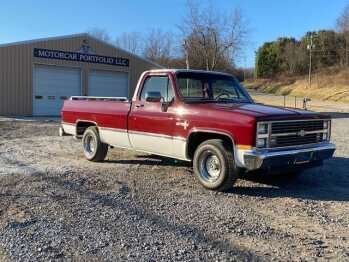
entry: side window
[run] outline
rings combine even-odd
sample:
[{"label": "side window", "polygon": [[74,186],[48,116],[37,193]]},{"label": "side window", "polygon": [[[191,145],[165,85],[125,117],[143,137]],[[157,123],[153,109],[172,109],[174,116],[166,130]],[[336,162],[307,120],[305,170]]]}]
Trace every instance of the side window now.
[{"label": "side window", "polygon": [[140,101],[145,101],[146,93],[149,92],[160,92],[162,97],[163,97],[165,102],[167,102],[171,101],[174,96],[173,90],[171,85],[170,80],[167,76],[151,76],[146,79],[142,89]]}]

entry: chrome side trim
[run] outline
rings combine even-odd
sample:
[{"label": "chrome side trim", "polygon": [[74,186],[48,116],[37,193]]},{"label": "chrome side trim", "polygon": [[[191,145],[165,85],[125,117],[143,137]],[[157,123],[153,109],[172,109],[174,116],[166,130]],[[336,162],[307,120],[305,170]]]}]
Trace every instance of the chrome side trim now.
[{"label": "chrome side trim", "polygon": [[106,127],[97,127],[101,130],[106,130],[118,132],[125,133],[127,133],[127,130],[125,129],[114,128]]},{"label": "chrome side trim", "polygon": [[163,134],[158,134],[145,132],[137,131],[129,131],[128,130],[129,134],[136,135],[145,135],[153,137],[166,138],[172,139],[172,136],[167,135]]},{"label": "chrome side trim", "polygon": [[76,126],[75,125],[74,123],[63,122],[62,120],[61,124],[64,125]]},{"label": "chrome side trim", "polygon": [[124,131],[129,133],[130,134],[134,134],[145,135],[154,137],[167,138],[174,139],[172,140],[185,141],[186,143],[187,139],[183,137],[173,137],[168,135],[152,133],[137,131],[128,131],[124,130]]},{"label": "chrome side trim", "polygon": [[173,140],[176,140],[185,142],[188,140],[186,138],[182,137],[173,137]]}]

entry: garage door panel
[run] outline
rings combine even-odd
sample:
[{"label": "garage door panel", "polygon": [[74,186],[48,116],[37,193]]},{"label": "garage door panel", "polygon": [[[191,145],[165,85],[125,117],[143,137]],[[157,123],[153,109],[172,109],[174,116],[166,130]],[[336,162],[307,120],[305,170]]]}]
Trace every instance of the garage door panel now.
[{"label": "garage door panel", "polygon": [[81,71],[79,68],[61,67],[57,66],[35,65],[34,70],[34,76],[33,91],[34,95],[33,108],[33,114],[37,116],[55,116],[59,115],[64,102],[64,99],[74,95],[81,95]]},{"label": "garage door panel", "polygon": [[128,72],[118,72],[98,70],[89,70],[89,89],[88,94],[91,96],[95,96],[120,97],[120,96],[124,97],[128,97]]},{"label": "garage door panel", "polygon": [[58,67],[46,68],[42,66],[35,66],[34,79],[35,91],[48,94],[55,93],[65,93],[69,92],[74,93],[81,87],[81,82],[80,69],[76,68],[64,68]]}]

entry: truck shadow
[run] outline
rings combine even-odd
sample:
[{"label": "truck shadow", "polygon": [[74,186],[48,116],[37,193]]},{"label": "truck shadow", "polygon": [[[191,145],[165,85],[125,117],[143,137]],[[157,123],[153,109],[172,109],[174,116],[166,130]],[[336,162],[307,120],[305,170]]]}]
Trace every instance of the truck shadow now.
[{"label": "truck shadow", "polygon": [[169,167],[173,166],[182,167],[192,167],[192,163],[188,161],[184,161],[166,157],[155,155],[135,155],[135,159],[108,159],[104,160],[104,163],[121,164],[139,165],[148,166],[164,166]]},{"label": "truck shadow", "polygon": [[[245,175],[240,178],[241,182],[238,181],[234,187],[225,193],[236,194],[255,197],[275,198],[284,197],[288,197],[309,200],[334,201],[349,201],[349,159],[342,157],[334,157],[324,162],[324,166],[306,170],[299,176],[294,178],[288,178],[281,175],[255,174],[251,174]],[[145,166],[180,167],[186,168],[186,172],[193,173],[191,162],[182,161],[160,156],[141,154],[132,159],[107,159],[104,163],[117,164],[125,164]],[[250,185],[245,186],[246,182]]]},{"label": "truck shadow", "polygon": [[230,193],[251,196],[271,198],[286,197],[297,198],[307,200],[336,201],[349,201],[349,159],[342,157],[333,157],[332,159],[325,161],[324,166],[306,170],[302,174],[295,178],[287,178],[275,175],[269,175],[253,174],[244,176],[241,179],[259,184],[259,186],[249,187],[251,186],[236,186],[228,192]]}]

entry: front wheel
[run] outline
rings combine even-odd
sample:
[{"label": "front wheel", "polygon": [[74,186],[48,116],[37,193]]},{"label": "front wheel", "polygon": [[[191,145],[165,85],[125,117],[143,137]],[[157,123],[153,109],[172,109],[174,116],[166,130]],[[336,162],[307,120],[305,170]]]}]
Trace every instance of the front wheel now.
[{"label": "front wheel", "polygon": [[233,149],[226,143],[220,139],[212,139],[206,141],[199,145],[199,146],[195,152],[193,162],[194,173],[201,184],[206,188],[212,190],[220,191],[224,191],[232,187],[235,183],[239,175],[240,170],[235,164],[233,153]]},{"label": "front wheel", "polygon": [[83,152],[85,156],[85,158],[91,161],[95,162],[99,162],[104,160],[107,154],[108,150],[108,145],[101,142],[98,131],[97,127],[93,126],[91,126],[86,129],[83,135],[82,142],[83,148]]}]

